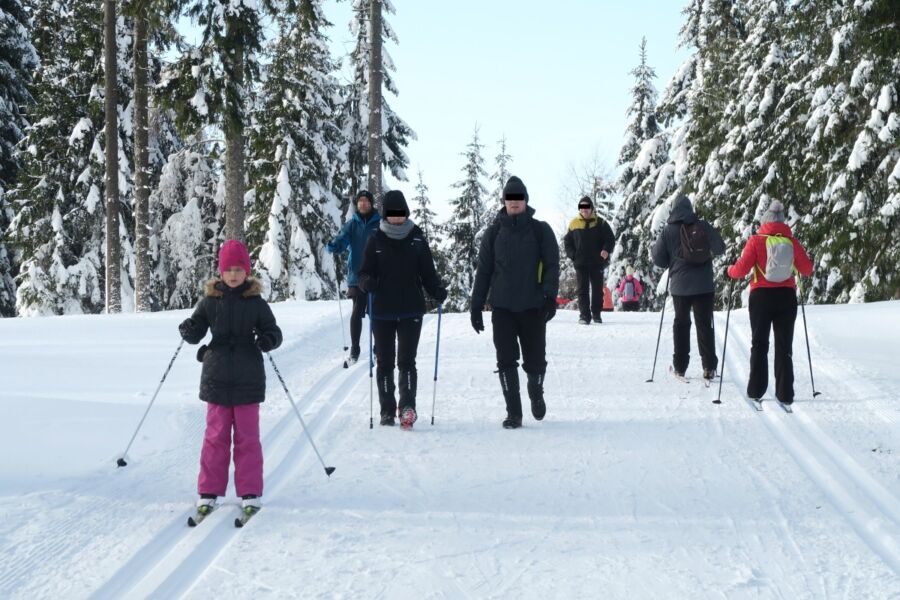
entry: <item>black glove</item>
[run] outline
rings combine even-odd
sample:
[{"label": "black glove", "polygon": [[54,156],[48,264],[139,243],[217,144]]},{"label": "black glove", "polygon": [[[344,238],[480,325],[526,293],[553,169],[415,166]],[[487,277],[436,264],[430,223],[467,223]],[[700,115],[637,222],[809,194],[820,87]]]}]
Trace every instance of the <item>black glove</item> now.
[{"label": "black glove", "polygon": [[192,334],[194,330],[196,325],[192,318],[188,318],[181,323],[178,327],[179,334],[186,342],[188,339]]},{"label": "black glove", "polygon": [[362,292],[358,286],[349,286],[346,294],[349,299],[355,299],[357,296],[362,295]]},{"label": "black glove", "polygon": [[275,342],[274,338],[270,335],[263,333],[258,333],[256,344],[259,349],[263,352],[266,353],[272,350],[275,346]]},{"label": "black glove", "polygon": [[359,289],[366,294],[374,292],[377,287],[377,281],[374,280],[368,277],[360,278],[358,284]]},{"label": "black glove", "polygon": [[552,297],[548,296],[545,299],[545,322],[549,322],[555,315],[557,310],[557,306],[556,299]]},{"label": "black glove", "polygon": [[483,322],[482,311],[480,310],[472,309],[470,314],[470,318],[473,329],[479,334],[485,330]]},{"label": "black glove", "polygon": [[435,301],[439,304],[443,304],[446,299],[448,295],[446,288],[438,288],[433,297]]}]

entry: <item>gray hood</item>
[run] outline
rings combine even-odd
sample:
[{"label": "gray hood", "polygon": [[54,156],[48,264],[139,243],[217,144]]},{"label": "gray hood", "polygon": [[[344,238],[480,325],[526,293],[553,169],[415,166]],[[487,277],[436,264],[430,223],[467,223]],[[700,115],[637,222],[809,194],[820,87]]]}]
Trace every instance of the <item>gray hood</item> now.
[{"label": "gray hood", "polygon": [[679,223],[690,224],[696,222],[697,218],[692,208],[691,200],[686,196],[682,194],[675,200],[669,217],[667,221],[670,225]]}]

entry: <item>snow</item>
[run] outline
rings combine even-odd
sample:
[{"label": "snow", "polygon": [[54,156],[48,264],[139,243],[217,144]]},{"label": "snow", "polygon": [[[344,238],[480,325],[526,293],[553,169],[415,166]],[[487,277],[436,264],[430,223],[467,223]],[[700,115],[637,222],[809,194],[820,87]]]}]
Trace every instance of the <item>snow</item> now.
[{"label": "snow", "polygon": [[92,128],[92,121],[86,117],[82,117],[76,124],[71,133],[68,140],[69,145],[72,146],[81,141],[86,133]]},{"label": "snow", "polygon": [[[610,313],[601,327],[578,326],[574,311],[560,311],[548,329],[547,419],[510,433],[499,428],[503,410],[490,335],[474,336],[465,314],[443,316],[434,426],[429,425],[437,318],[426,316],[419,352],[419,420],[413,432],[369,426],[369,378],[365,362],[342,370],[337,304],[333,302],[287,302],[272,305],[286,340],[273,355],[326,463],[338,468],[328,481],[273,373],[260,418],[266,461],[265,508],[244,530],[230,524],[237,512],[234,496],[195,531],[184,526],[194,495],[205,408],[196,397],[200,369],[191,346],[182,348],[130,452],[128,467],[114,468],[178,344],[176,327],[189,311],[0,320],[0,362],[9,374],[0,401],[6,426],[0,444],[5,460],[0,467],[0,510],[4,542],[0,554],[0,595],[5,598],[166,597],[528,598],[633,597],[725,597],[730,598],[893,597],[900,588],[900,449],[897,437],[899,376],[894,363],[900,337],[900,302],[806,307],[818,399],[812,397],[799,318],[794,349],[797,397],[794,416],[787,416],[769,401],[759,415],[741,400],[750,356],[747,310],[732,310],[721,407],[710,403],[717,389],[675,382],[664,374],[671,345],[671,313],[667,310],[655,383],[646,383],[656,339],[659,313]],[[717,346],[721,349],[726,315],[716,315]]]}]

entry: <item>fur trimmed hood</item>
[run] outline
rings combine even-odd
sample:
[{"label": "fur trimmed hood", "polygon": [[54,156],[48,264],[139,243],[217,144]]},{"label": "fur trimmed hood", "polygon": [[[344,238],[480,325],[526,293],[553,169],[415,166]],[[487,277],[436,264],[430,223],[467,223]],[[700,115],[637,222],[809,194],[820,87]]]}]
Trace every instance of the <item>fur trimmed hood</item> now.
[{"label": "fur trimmed hood", "polygon": [[[206,282],[205,287],[205,296],[217,298],[222,297],[227,286],[221,278],[214,278]],[[261,284],[256,278],[248,277],[244,284],[239,288],[244,288],[241,292],[241,297],[248,298],[254,296],[261,296],[262,288]]]}]

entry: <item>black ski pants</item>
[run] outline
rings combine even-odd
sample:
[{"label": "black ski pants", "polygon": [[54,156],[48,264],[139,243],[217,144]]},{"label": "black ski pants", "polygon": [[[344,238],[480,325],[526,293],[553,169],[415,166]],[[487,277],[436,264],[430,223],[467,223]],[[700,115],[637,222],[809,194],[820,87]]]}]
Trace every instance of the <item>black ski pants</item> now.
[{"label": "black ski pants", "polygon": [[541,307],[518,312],[496,308],[492,310],[493,340],[496,351],[498,369],[517,369],[521,347],[522,365],[525,372],[531,374],[542,374],[546,372],[546,331],[545,312]]},{"label": "black ski pants", "polygon": [[774,331],[774,372],[776,384],[775,390],[777,399],[784,402],[792,402],[794,395],[793,385],[794,381],[792,354],[793,336],[798,304],[795,289],[786,287],[758,288],[750,292],[749,312],[752,334],[750,373],[747,389],[748,398],[762,398],[768,388],[768,352],[770,331]]},{"label": "black ski pants", "polygon": [[592,316],[600,320],[604,300],[603,283],[604,268],[601,264],[592,266],[575,266],[577,283],[580,317],[590,322]]},{"label": "black ski pants", "polygon": [[629,302],[622,301],[622,307],[623,311],[628,312],[634,312],[639,310],[640,302],[638,301],[627,301]]},{"label": "black ski pants", "polygon": [[408,406],[415,409],[415,399],[417,383],[416,358],[422,325],[422,317],[387,320],[383,319],[373,319],[372,324],[377,363],[376,374],[382,415],[388,414],[392,415],[398,410],[394,396],[394,372],[395,358],[400,376],[400,410]]},{"label": "black ski pants", "polygon": [[673,325],[673,334],[674,350],[672,364],[674,370],[680,373],[686,372],[690,359],[690,344],[691,312],[693,312],[697,339],[703,370],[716,371],[718,364],[715,348],[715,341],[713,323],[714,293],[692,295],[672,295],[675,314]]},{"label": "black ski pants", "polygon": [[362,328],[362,319],[367,310],[368,295],[355,286],[351,286],[348,290],[348,295],[352,300],[353,304],[350,319],[351,349],[351,354],[359,355],[360,351],[360,340]]}]

